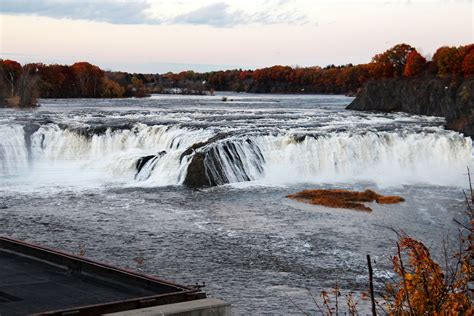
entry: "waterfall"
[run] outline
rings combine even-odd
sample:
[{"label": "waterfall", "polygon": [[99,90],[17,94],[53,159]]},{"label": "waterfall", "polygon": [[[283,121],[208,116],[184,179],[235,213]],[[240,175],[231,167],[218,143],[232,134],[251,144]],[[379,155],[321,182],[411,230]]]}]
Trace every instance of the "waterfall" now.
[{"label": "waterfall", "polygon": [[471,139],[454,132],[447,132],[442,134],[432,133],[409,133],[370,132],[359,135],[344,133],[333,133],[318,137],[307,137],[301,142],[297,142],[290,137],[262,137],[257,142],[267,160],[263,177],[266,182],[299,182],[303,181],[318,182],[372,181],[381,184],[396,184],[417,182],[435,184],[459,185],[458,180],[464,181],[463,175],[467,166],[471,163],[472,147]]},{"label": "waterfall", "polygon": [[25,141],[25,132],[22,125],[0,125],[0,176],[21,177],[26,174],[35,174],[35,179],[48,178],[60,183],[67,178],[72,181],[76,177],[82,179],[82,184],[87,185],[88,181],[103,183],[119,183],[126,186],[161,186],[186,184],[190,177],[206,177],[204,184],[210,185],[254,181],[272,185],[307,182],[323,183],[359,181],[370,181],[386,185],[418,182],[442,185],[460,185],[465,168],[471,163],[472,140],[454,132],[441,130],[428,132],[366,132],[358,134],[343,132],[335,132],[319,135],[294,136],[290,134],[255,135],[231,134],[216,138],[216,131],[209,129],[196,129],[165,125],[149,126],[139,123],[129,129],[114,130],[108,129],[102,134],[87,135],[53,124],[43,125],[31,135],[29,141]]},{"label": "waterfall", "polygon": [[217,184],[257,180],[267,184],[276,184],[310,182],[322,183],[361,181],[371,181],[383,185],[411,183],[424,183],[446,185],[459,185],[463,183],[466,166],[470,165],[472,154],[472,143],[470,138],[465,138],[456,132],[434,133],[409,133],[370,132],[359,135],[344,133],[332,133],[319,137],[308,136],[301,140],[290,135],[276,136],[259,136],[220,142],[211,149],[207,149],[205,164],[208,176],[216,180]]},{"label": "waterfall", "polygon": [[19,125],[0,125],[0,175],[5,176],[13,175],[23,171],[28,167],[28,149],[25,140],[23,127]]}]

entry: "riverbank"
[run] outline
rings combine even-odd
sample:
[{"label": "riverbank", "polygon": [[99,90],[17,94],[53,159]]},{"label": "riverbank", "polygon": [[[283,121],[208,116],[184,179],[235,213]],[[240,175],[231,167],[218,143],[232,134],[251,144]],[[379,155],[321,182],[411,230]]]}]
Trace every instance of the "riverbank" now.
[{"label": "riverbank", "polygon": [[474,136],[474,77],[430,77],[422,76],[417,78],[389,79],[377,81],[372,81],[365,85],[357,96],[347,108],[351,110],[393,112],[403,112],[412,114],[444,117],[446,120],[446,128],[460,132],[467,136]]}]

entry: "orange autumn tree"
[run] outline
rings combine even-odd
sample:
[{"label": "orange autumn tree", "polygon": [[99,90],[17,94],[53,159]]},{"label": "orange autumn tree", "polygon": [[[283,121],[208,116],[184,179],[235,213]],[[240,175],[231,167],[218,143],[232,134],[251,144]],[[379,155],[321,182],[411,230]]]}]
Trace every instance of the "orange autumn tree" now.
[{"label": "orange autumn tree", "polygon": [[[470,259],[472,249],[467,251],[459,260],[459,269],[452,275],[447,277],[439,265],[431,257],[428,249],[421,242],[409,237],[403,236],[398,245],[398,254],[393,259],[394,270],[400,278],[398,282],[387,285],[387,299],[388,313],[394,315],[445,315],[472,314],[474,310],[470,301],[468,285],[473,271]],[[404,262],[402,258],[403,254],[407,254],[408,262]]]},{"label": "orange autumn tree", "polygon": [[411,77],[415,76],[419,74],[425,69],[427,60],[422,56],[415,50],[413,50],[408,54],[406,64],[404,68],[404,73],[402,74],[406,77]]},{"label": "orange autumn tree", "polygon": [[116,82],[106,77],[105,76],[102,82],[102,87],[101,91],[100,96],[106,98],[121,98],[124,94],[125,90],[126,89]]},{"label": "orange autumn tree", "polygon": [[445,46],[438,49],[433,56],[433,61],[436,65],[438,69],[438,74],[443,76],[460,73],[460,67],[461,63],[459,59],[458,48],[454,47],[449,47]]},{"label": "orange autumn tree", "polygon": [[385,299],[388,313],[392,315],[474,315],[474,309],[472,302],[472,290],[470,286],[474,280],[472,261],[474,257],[474,193],[471,182],[471,178],[469,176],[470,194],[465,194],[467,219],[462,221],[454,220],[459,227],[458,251],[449,257],[446,244],[444,244],[444,269],[432,258],[428,249],[423,243],[405,235],[401,236],[397,245],[397,254],[393,258],[394,272],[399,276],[398,280],[387,284],[387,295]]},{"label": "orange autumn tree", "polygon": [[70,66],[76,76],[79,87],[80,97],[98,97],[100,93],[100,86],[104,77],[104,72],[98,67],[87,62],[78,62]]}]

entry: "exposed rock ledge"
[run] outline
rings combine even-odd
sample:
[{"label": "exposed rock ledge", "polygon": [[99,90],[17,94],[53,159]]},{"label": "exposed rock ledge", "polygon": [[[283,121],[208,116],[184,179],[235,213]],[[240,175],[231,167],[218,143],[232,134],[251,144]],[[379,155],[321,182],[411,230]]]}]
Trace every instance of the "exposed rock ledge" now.
[{"label": "exposed rock ledge", "polygon": [[302,202],[334,208],[343,208],[370,212],[373,210],[364,204],[366,202],[372,202],[374,201],[380,204],[394,204],[404,202],[404,198],[397,196],[383,196],[371,190],[366,190],[362,192],[346,190],[332,189],[318,189],[314,190],[306,190],[286,196],[289,198]]},{"label": "exposed rock ledge", "polygon": [[346,109],[358,110],[392,112],[398,111],[421,115],[440,116],[446,118],[446,128],[454,130],[462,133],[466,136],[474,137],[474,78],[465,79],[459,78],[419,77],[410,79],[391,79],[369,82]]},{"label": "exposed rock ledge", "polygon": [[[251,139],[245,138],[238,140],[225,140],[230,135],[226,133],[220,133],[204,142],[194,144],[181,155],[181,160],[188,156],[190,161],[183,184],[189,187],[195,188],[216,186],[232,182],[229,178],[229,172],[237,174],[240,181],[250,181],[251,177],[247,173],[247,169],[242,159],[241,154],[236,143],[239,142],[246,143],[249,150],[248,155],[252,157],[251,161],[256,161],[254,168],[260,172],[263,172],[262,165],[265,160],[259,148]],[[225,164],[222,158],[233,166],[232,170],[226,170]]]}]

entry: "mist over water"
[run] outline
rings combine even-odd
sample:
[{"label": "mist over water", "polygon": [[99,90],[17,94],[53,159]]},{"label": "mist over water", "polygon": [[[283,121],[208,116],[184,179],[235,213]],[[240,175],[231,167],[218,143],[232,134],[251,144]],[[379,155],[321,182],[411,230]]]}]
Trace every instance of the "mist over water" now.
[{"label": "mist over water", "polygon": [[[315,310],[306,288],[317,294],[320,289],[332,287],[337,277],[345,290],[364,291],[366,286],[365,255],[370,252],[377,260],[376,271],[381,280],[388,276],[390,255],[396,238],[388,227],[404,231],[423,240],[436,251],[444,234],[455,230],[452,219],[459,216],[463,209],[462,189],[466,183],[466,168],[472,161],[472,139],[443,129],[444,119],[396,113],[365,113],[348,111],[343,108],[353,99],[341,96],[294,96],[230,94],[226,103],[220,97],[174,96],[156,96],[144,99],[102,100],[42,100],[42,107],[33,111],[0,110],[0,233],[77,253],[80,246],[86,248],[86,257],[136,269],[135,257],[144,257],[144,272],[187,284],[205,281],[209,295],[231,301],[235,312],[297,312],[288,296],[309,310]],[[289,194],[308,188],[374,189],[383,194],[397,194],[406,198],[406,203],[388,206],[374,204],[372,214],[302,204],[285,198]],[[205,171],[219,186],[195,191],[183,186],[191,160],[198,153],[203,153]],[[143,157],[150,157],[138,171],[136,162]],[[199,142],[207,144],[194,150],[188,149]]]}]

